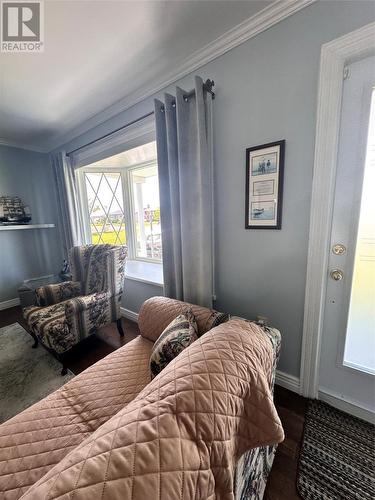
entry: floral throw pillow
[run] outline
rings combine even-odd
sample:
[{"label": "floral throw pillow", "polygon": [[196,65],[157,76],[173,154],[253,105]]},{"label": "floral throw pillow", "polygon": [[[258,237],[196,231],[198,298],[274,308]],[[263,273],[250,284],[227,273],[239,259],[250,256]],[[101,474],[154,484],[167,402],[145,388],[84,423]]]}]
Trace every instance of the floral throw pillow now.
[{"label": "floral throw pillow", "polygon": [[151,378],[156,377],[165,367],[187,347],[195,341],[198,337],[198,329],[195,317],[191,310],[186,311],[188,312],[179,315],[167,326],[156,341],[153,347],[150,359],[150,364]]}]

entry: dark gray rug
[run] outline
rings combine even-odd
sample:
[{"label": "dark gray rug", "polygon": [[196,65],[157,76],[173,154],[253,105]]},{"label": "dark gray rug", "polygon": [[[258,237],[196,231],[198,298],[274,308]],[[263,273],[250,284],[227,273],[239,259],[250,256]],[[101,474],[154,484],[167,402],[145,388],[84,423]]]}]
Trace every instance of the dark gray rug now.
[{"label": "dark gray rug", "polygon": [[33,340],[20,324],[16,323],[0,329],[0,424],[46,396],[60,387],[75,376],[69,370],[67,375],[61,377],[61,364],[47,351],[40,344],[37,349],[32,349]]},{"label": "dark gray rug", "polygon": [[299,461],[299,469],[297,481],[297,488],[303,500],[374,500],[375,496],[375,426],[360,419],[353,417],[322,402],[316,401],[310,401],[305,420],[304,436]]}]

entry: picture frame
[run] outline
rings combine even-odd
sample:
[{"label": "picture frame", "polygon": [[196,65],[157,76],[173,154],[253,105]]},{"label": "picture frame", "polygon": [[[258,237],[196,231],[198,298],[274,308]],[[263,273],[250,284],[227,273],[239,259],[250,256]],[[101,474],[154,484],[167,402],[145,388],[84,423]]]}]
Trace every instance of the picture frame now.
[{"label": "picture frame", "polygon": [[281,229],[282,217],[283,184],[284,174],[285,146],[285,140],[279,141],[252,147],[246,149],[246,192],[245,215],[245,229]]}]

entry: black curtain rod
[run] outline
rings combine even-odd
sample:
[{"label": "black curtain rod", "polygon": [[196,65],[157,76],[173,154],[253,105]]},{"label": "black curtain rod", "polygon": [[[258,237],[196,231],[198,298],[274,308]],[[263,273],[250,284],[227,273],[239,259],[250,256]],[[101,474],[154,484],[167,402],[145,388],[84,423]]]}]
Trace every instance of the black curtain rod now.
[{"label": "black curtain rod", "polygon": [[[77,148],[66,153],[68,155],[70,155],[107,137],[128,127],[154,114],[154,111],[151,111],[124,125],[104,135],[97,139],[91,141]],[[203,90],[211,94],[213,99],[215,99],[215,93],[213,92],[214,82],[213,80],[207,79],[203,84]],[[186,100],[195,94],[195,88],[183,96]],[[175,103],[175,99],[171,104]]]},{"label": "black curtain rod", "polygon": [[97,139],[91,141],[65,154],[70,155],[78,151],[99,141],[109,136],[130,126],[154,114],[154,111],[152,111],[148,113],[118,128],[104,135]]},{"label": "black curtain rod", "polygon": [[[203,90],[206,92],[211,94],[213,100],[214,98],[215,100],[215,94],[213,90],[212,90],[215,84],[213,80],[207,79],[203,84]],[[195,89],[192,89],[191,91],[183,95],[184,100],[186,101],[195,94]],[[176,105],[176,101],[175,97],[172,101],[172,105],[173,107]],[[161,108],[163,112],[164,110],[164,106]]]}]

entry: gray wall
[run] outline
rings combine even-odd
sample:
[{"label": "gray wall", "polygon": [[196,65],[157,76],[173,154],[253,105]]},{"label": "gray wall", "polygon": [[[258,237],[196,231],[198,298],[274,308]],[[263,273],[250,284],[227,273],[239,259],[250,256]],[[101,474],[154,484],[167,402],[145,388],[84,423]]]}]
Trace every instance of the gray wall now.
[{"label": "gray wall", "polygon": [[[61,267],[62,257],[60,250],[61,247],[58,228],[40,229],[0,231],[0,303],[17,297],[17,290],[23,280],[44,275],[58,272]],[[56,206],[56,197],[53,178],[47,155],[32,152],[4,146],[0,146],[0,195],[19,196],[24,202],[30,206],[32,213],[32,223],[57,223]]]},{"label": "gray wall", "polygon": [[[251,318],[258,314],[264,315],[283,332],[283,346],[279,369],[293,375],[299,376],[308,237],[308,233],[316,112],[316,102],[320,49],[322,44],[362,26],[374,20],[374,3],[359,1],[326,1],[315,3],[196,71],[204,78],[213,78],[216,83],[217,98],[214,106],[215,169],[217,280],[217,308]],[[286,138],[286,151],[283,226],[281,231],[244,229],[245,148],[252,146]],[[113,130],[152,109],[152,99],[148,99],[65,145],[68,151]],[[186,89],[192,88],[192,75],[178,83]],[[123,306],[129,309],[137,305],[132,303],[129,292]]]},{"label": "gray wall", "polygon": [[137,281],[129,279],[125,279],[124,291],[124,295],[122,301],[122,306],[127,309],[133,312],[139,312],[140,308],[144,301],[151,297],[156,296],[163,295],[163,289],[161,286]]}]

